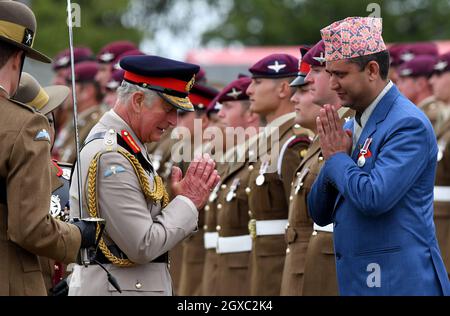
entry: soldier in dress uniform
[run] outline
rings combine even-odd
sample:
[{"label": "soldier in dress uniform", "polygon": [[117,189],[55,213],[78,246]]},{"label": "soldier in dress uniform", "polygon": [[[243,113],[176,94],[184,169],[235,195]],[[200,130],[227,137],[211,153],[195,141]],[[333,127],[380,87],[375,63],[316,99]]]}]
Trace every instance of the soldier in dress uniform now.
[{"label": "soldier in dress uniform", "polygon": [[110,43],[106,45],[101,49],[97,55],[97,61],[99,65],[99,69],[95,76],[95,80],[99,83],[102,93],[106,93],[106,86],[109,81],[114,70],[114,66],[121,60],[116,59],[124,53],[131,50],[136,51],[137,49],[136,45],[129,41],[116,41]]},{"label": "soldier in dress uniform", "polygon": [[[170,203],[164,184],[153,168],[143,143],[158,141],[167,128],[176,124],[177,110],[194,111],[188,95],[194,83],[194,76],[199,70],[198,66],[155,56],[130,56],[121,60],[121,67],[125,70],[124,81],[118,91],[119,98],[114,108],[105,114],[90,133],[81,152],[82,192],[88,192],[83,196],[84,209],[92,216],[99,214],[106,219],[105,235],[100,242],[96,260],[88,267],[75,266],[71,278],[69,295],[118,295],[117,289],[108,286],[107,277],[100,264],[113,273],[124,295],[172,295],[172,285],[168,265],[168,251],[194,231],[197,226],[198,212],[204,205],[210,192],[220,180],[214,167],[214,161],[206,155],[192,162],[183,179],[181,169],[173,167],[171,186],[175,197]],[[70,192],[72,217],[80,213],[78,206],[77,177],[75,172]]]},{"label": "soldier in dress uniform", "polygon": [[[203,239],[204,243],[205,253],[204,265],[202,276],[201,295],[206,296],[217,296],[219,285],[217,281],[217,265],[218,255],[216,252],[218,233],[216,229],[217,223],[217,194],[220,187],[220,183],[212,191],[204,208],[205,214],[205,223],[203,227],[204,235]],[[218,113],[223,105],[218,102],[220,94],[213,99],[206,109],[206,114],[208,118],[208,125],[222,128],[222,125],[218,118]],[[226,162],[217,161],[216,163],[218,172],[221,178],[225,176],[228,166]]]},{"label": "soldier in dress uniform", "polygon": [[[14,99],[35,109],[47,117],[50,126],[49,133],[51,141],[49,142],[53,145],[55,137],[54,118],[54,111],[65,102],[69,95],[70,89],[63,85],[55,85],[44,88],[42,88],[35,78],[23,71],[18,89],[14,97]],[[58,162],[52,159],[51,163],[51,179],[52,193],[49,213],[52,217],[65,222],[69,222],[69,188],[72,165]],[[61,281],[64,276],[64,267],[62,263],[43,257],[39,257],[40,262],[47,290],[49,294],[53,294],[53,288]]]},{"label": "soldier in dress uniform", "polygon": [[441,102],[436,100],[433,94],[430,79],[434,71],[434,67],[438,58],[430,55],[420,55],[411,60],[404,63],[398,68],[398,74],[399,78],[397,84],[400,91],[402,93],[411,101],[419,107],[425,113],[432,123],[435,133],[439,130],[444,120],[444,109],[445,105]]},{"label": "soldier in dress uniform", "polygon": [[[89,132],[98,121],[104,112],[100,105],[99,105],[103,98],[98,84],[95,80],[95,76],[98,70],[98,63],[90,61],[86,61],[75,64],[75,84],[77,98],[78,114],[79,140],[82,145]],[[59,133],[55,142],[54,153],[58,160],[69,163],[74,163],[76,159],[75,134],[75,129],[73,124],[73,120],[68,120]],[[66,80],[71,82],[71,74]]]},{"label": "soldier in dress uniform", "polygon": [[285,54],[273,54],[262,59],[249,69],[252,75],[252,82],[247,90],[251,103],[250,110],[258,114],[263,124],[267,124],[258,137],[258,150],[249,149],[249,156],[251,171],[248,176],[249,208],[250,215],[249,230],[253,238],[250,273],[250,287],[251,295],[279,295],[286,251],[284,236],[286,226],[288,222],[289,195],[294,172],[301,160],[298,152],[309,147],[312,137],[312,132],[305,129],[294,133],[295,119],[294,105],[290,100],[293,94],[293,90],[289,83],[298,75],[298,58]]},{"label": "soldier in dress uniform", "polygon": [[[217,263],[216,277],[215,281],[217,285],[214,295],[227,296],[250,296],[249,275],[248,271],[252,241],[248,231],[249,213],[248,202],[248,194],[245,190],[248,186],[249,165],[248,156],[248,142],[250,138],[257,136],[260,120],[258,115],[250,111],[250,102],[246,91],[251,82],[251,78],[243,77],[232,82],[223,89],[219,95],[217,102],[221,104],[218,114],[218,118],[223,126],[226,126],[224,137],[229,142],[223,158],[225,168],[220,185],[212,198],[216,204],[213,211],[208,208],[207,214],[214,212],[215,222],[216,243],[215,247]],[[241,130],[246,133],[239,139],[236,134]],[[245,143],[237,143],[241,140]]]},{"label": "soldier in dress uniform", "polygon": [[13,1],[0,1],[0,151],[1,155],[0,168],[0,295],[47,295],[41,268],[37,256],[43,256],[66,263],[74,262],[81,246],[85,247],[92,246],[95,241],[95,226],[81,221],[74,225],[56,220],[49,215],[49,208],[52,185],[50,175],[50,146],[49,123],[43,115],[38,113],[30,107],[9,98],[16,93],[25,57],[27,56],[41,62],[50,63],[50,59],[32,48],[36,27],[36,20],[32,11],[24,4]]},{"label": "soldier in dress uniform", "polygon": [[[216,89],[203,84],[196,83],[191,90],[189,97],[194,107],[195,112],[187,112],[179,111],[177,128],[180,127],[188,131],[191,138],[180,141],[180,145],[186,150],[190,149],[191,156],[186,160],[176,163],[183,173],[187,172],[188,165],[194,156],[199,154],[203,154],[206,143],[200,143],[196,149],[195,137],[203,137],[203,132],[208,125],[208,120],[206,114],[206,108],[211,101],[217,96],[218,92]],[[177,294],[183,296],[197,296],[201,294],[203,268],[206,253],[203,240],[205,220],[205,209],[199,210],[198,227],[198,231],[187,238],[182,242],[182,260],[180,280]],[[195,120],[201,120],[201,131],[195,129],[194,124]]]},{"label": "soldier in dress uniform", "polygon": [[443,120],[445,121],[450,118],[450,89],[448,89],[450,82],[450,52],[440,55],[434,68],[435,71],[430,81],[433,89],[433,93],[436,99],[444,104],[444,106],[442,109],[443,116]]},{"label": "soldier in dress uniform", "polygon": [[[52,64],[54,75],[52,82],[53,85],[68,85],[66,79],[69,74],[70,70],[70,49],[65,49],[65,50],[57,54]],[[67,98],[65,102],[60,106],[58,107],[54,113],[56,126],[55,124],[56,136],[59,132],[63,125],[64,126],[67,121],[71,119],[72,98]],[[74,64],[84,61],[94,60],[94,55],[90,48],[84,47],[75,47],[73,51],[74,57]]]},{"label": "soldier in dress uniform", "polygon": [[[439,151],[438,154],[438,160],[434,193],[434,220],[436,228],[436,235],[444,262],[446,266],[447,272],[450,277],[450,117],[447,116],[447,120],[442,124],[441,128],[437,132],[437,138]],[[436,71],[432,78],[433,89],[437,99],[445,103],[447,112],[450,107],[450,95],[449,91],[450,77],[450,54],[448,53],[439,57],[438,61],[435,66]]]}]

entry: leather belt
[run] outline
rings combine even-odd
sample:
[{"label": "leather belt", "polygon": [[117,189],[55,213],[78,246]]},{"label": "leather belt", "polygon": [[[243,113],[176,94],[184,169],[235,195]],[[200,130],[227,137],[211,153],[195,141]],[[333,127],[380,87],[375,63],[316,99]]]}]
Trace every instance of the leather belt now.
[{"label": "leather belt", "polygon": [[[109,245],[108,248],[114,256],[115,256],[121,259],[128,259],[128,258],[125,253],[120,250],[116,245]],[[104,255],[101,251],[102,250],[98,250],[96,254],[95,261],[97,261],[102,264],[111,264],[111,263]],[[153,263],[167,263],[169,262],[169,258],[168,251],[157,258],[151,261]],[[96,264],[96,262],[91,262],[92,266]]]}]

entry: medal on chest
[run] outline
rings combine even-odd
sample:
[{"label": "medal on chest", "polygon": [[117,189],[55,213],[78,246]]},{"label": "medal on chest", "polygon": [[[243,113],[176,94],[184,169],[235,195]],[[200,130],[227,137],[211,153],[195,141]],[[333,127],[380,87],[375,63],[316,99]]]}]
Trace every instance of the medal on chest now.
[{"label": "medal on chest", "polygon": [[265,174],[267,170],[269,165],[269,161],[264,161],[261,166],[259,171],[259,175],[256,179],[256,185],[258,186],[262,186],[265,182],[265,178],[264,174]]},{"label": "medal on chest", "polygon": [[363,168],[366,162],[366,159],[370,158],[372,155],[369,149],[373,139],[372,138],[368,138],[365,142],[359,153],[358,157],[357,162],[358,167]]}]

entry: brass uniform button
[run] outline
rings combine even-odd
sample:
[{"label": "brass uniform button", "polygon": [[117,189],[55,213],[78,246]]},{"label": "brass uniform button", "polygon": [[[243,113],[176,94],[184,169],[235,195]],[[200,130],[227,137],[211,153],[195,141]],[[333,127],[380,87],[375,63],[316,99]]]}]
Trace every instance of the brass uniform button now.
[{"label": "brass uniform button", "polygon": [[252,166],[251,164],[248,168],[249,171],[252,171],[254,168],[253,164]]},{"label": "brass uniform button", "polygon": [[205,231],[208,229],[208,225],[204,225],[203,228]]},{"label": "brass uniform button", "polygon": [[223,206],[221,206],[223,205],[219,203],[217,206],[217,209],[220,210],[221,210]]},{"label": "brass uniform button", "polygon": [[221,184],[221,189],[224,190],[228,187],[226,186],[228,185],[224,184],[222,186]]},{"label": "brass uniform button", "polygon": [[250,186],[249,188],[248,186],[245,190],[246,194],[250,194],[251,192]]},{"label": "brass uniform button", "polygon": [[250,209],[248,212],[249,217],[251,218],[252,217],[252,213]]},{"label": "brass uniform button", "polygon": [[289,254],[290,253],[290,249],[288,247],[286,250],[286,254]]},{"label": "brass uniform button", "polygon": [[210,211],[210,206],[208,205],[206,205],[204,209],[206,211]]},{"label": "brass uniform button", "polygon": [[217,231],[220,231],[221,230],[221,226],[219,225],[217,225],[216,228]]},{"label": "brass uniform button", "polygon": [[142,288],[142,284],[139,282],[138,281],[135,285],[136,289],[141,289]]}]

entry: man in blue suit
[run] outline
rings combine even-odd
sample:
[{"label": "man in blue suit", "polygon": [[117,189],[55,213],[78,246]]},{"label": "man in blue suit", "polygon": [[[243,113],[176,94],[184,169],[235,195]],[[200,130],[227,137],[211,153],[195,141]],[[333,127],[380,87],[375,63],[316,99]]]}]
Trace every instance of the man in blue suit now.
[{"label": "man in blue suit", "polygon": [[339,124],[339,119],[334,106],[326,105],[317,120],[318,130],[323,154],[326,161],[308,197],[309,212],[316,223],[322,226],[334,223],[334,239],[339,290],[341,295],[450,295],[450,285],[436,240],[433,219],[433,189],[438,149],[432,126],[424,114],[401,94],[387,78],[389,69],[389,55],[381,35],[382,29],[380,18],[348,18],[331,25],[321,31],[325,43],[327,70],[330,74],[330,86],[337,92],[343,106],[348,106],[356,111],[355,119],[347,123],[344,131]]}]

